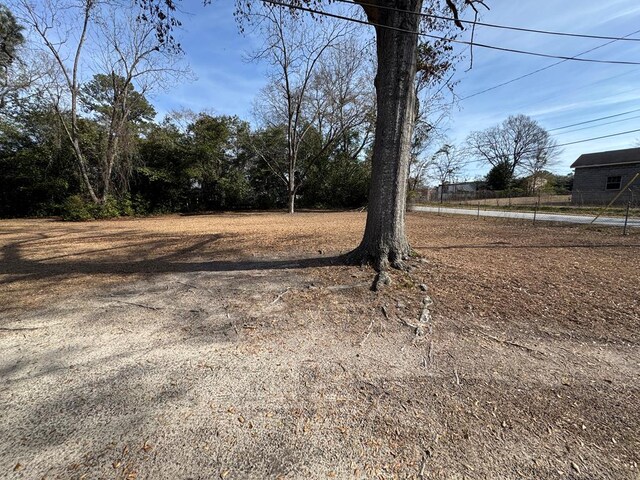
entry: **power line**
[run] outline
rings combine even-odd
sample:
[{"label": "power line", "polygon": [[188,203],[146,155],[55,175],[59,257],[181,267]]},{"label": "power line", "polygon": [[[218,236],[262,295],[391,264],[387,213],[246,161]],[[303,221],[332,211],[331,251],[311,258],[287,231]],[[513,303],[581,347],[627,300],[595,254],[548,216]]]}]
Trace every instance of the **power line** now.
[{"label": "power line", "polygon": [[[496,85],[474,93],[461,98],[462,101],[488,92],[502,87],[536,74],[571,60],[579,60],[578,57],[589,53],[619,41],[619,39],[615,39],[582,52],[570,58],[564,58],[559,61],[544,67],[540,68],[528,73]],[[620,39],[624,39],[640,32],[640,29],[630,33]]]},{"label": "power line", "polygon": [[[640,132],[640,129],[633,130],[600,136],[596,137],[592,137],[580,140],[547,146],[539,149],[535,149],[525,150],[520,153],[524,154],[533,153],[538,153],[542,151],[546,151],[551,149],[589,142],[602,139],[625,135]],[[485,157],[484,159],[478,159],[474,161],[477,163],[485,162],[492,160],[499,160],[501,157],[493,157],[489,158]]]},{"label": "power line", "polygon": [[607,122],[595,125],[588,126],[562,132],[556,133],[556,135],[562,135],[575,132],[584,130],[592,128],[596,128],[604,126],[627,121],[640,118],[640,114],[635,116],[624,119]]},{"label": "power line", "polygon": [[263,2],[283,7],[338,19],[366,25],[373,26],[415,35],[433,39],[440,40],[494,50],[527,55],[548,58],[552,58],[590,63],[628,65],[640,65],[640,62],[607,60],[577,58],[577,56],[569,57],[541,53],[496,46],[448,38],[409,30],[397,27],[367,21],[310,8],[272,0],[262,0]]},{"label": "power line", "polygon": [[631,130],[597,137],[593,137],[581,140],[555,145],[555,147],[562,147],[582,143],[588,142],[601,139],[619,136],[640,132],[640,129],[634,129],[636,130]]},{"label": "power line", "polygon": [[640,108],[632,110],[612,115],[597,118],[589,120],[576,123],[550,129],[546,130],[549,132],[555,131],[582,125],[608,119],[626,115],[640,111]]},{"label": "power line", "polygon": [[[605,36],[588,34],[581,34],[566,32],[553,31],[510,26],[488,23],[471,20],[457,19],[445,16],[419,12],[418,15],[428,18],[458,22],[465,24],[470,24],[492,28],[549,35],[593,39],[619,41],[625,41],[640,42],[640,38],[636,38]],[[345,4],[369,6],[404,13],[416,14],[417,13],[409,10],[401,9],[394,7],[381,5],[359,1],[357,2],[350,0],[334,0]]]},{"label": "power line", "polygon": [[[446,38],[386,25],[376,23],[336,14],[305,7],[272,0],[262,0],[263,2],[297,10],[361,24],[378,27],[431,38],[480,47],[525,54],[585,62],[622,64],[631,65],[640,65],[640,62],[628,62],[612,61],[589,59],[583,59],[575,57],[566,57],[550,55],[492,46]],[[597,137],[593,137],[581,140],[554,145],[554,147],[560,147],[593,141],[596,140],[640,132],[640,129],[636,129]],[[561,129],[622,115],[634,112],[640,109],[627,112],[562,127],[553,130]],[[602,45],[591,50],[591,51],[604,46]],[[613,39],[610,43],[617,41]]]},{"label": "power line", "polygon": [[[570,93],[574,94],[579,91],[597,85],[608,82],[615,79],[630,75],[634,75],[637,76],[640,72],[637,70],[626,70],[624,73],[600,78],[598,80],[577,86],[569,85],[565,85],[565,87],[570,89]],[[567,96],[566,90],[560,89],[553,94],[544,96],[544,101],[554,101],[558,99],[566,100]],[[637,88],[630,90],[625,90],[623,93],[634,91],[637,92]]]}]

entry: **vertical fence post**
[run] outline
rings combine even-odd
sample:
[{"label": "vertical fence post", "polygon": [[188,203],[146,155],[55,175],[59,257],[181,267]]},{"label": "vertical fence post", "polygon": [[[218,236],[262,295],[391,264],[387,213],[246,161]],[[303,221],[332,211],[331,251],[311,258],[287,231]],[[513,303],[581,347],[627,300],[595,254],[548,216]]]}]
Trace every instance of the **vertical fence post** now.
[{"label": "vertical fence post", "polygon": [[481,218],[480,217],[480,202],[478,202],[477,207],[477,219]]},{"label": "vertical fence post", "polygon": [[534,224],[535,224],[537,215],[538,205],[540,204],[536,203],[534,208],[533,223]]},{"label": "vertical fence post", "polygon": [[627,232],[628,222],[629,213],[631,202],[630,200],[627,204],[626,209],[624,226],[623,231],[623,235],[627,235],[629,233]]}]

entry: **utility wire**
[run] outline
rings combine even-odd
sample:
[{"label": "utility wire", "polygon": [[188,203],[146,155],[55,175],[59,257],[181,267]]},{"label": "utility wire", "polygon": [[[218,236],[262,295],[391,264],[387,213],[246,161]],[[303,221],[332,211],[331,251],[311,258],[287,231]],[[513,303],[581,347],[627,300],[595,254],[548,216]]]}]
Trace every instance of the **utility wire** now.
[{"label": "utility wire", "polygon": [[[630,134],[640,132],[640,129],[633,130],[595,137],[593,137],[575,141],[552,145],[538,149],[534,149],[526,150],[522,151],[521,154],[538,153],[542,151],[546,151],[551,149],[589,142],[601,139],[608,138]],[[471,162],[474,163],[481,163],[493,160],[499,160],[501,157],[493,157],[489,158],[485,157],[486,158],[479,158]]]},{"label": "utility wire", "polygon": [[[514,78],[496,85],[463,97],[459,100],[465,100],[494,90],[531,76],[571,60],[582,60],[577,57],[579,57],[619,41],[619,39],[615,39],[577,54],[573,57],[569,58],[564,58],[547,66],[540,68],[528,73]],[[629,33],[620,39],[624,39],[640,32],[640,30]]]},{"label": "utility wire", "polygon": [[555,131],[582,125],[608,119],[626,115],[640,111],[640,108],[632,110],[612,115],[597,118],[589,120],[576,123],[550,129],[546,130],[549,132]]},{"label": "utility wire", "polygon": [[[539,56],[586,62],[601,63],[607,63],[631,65],[640,65],[640,62],[627,62],[586,59],[571,57],[555,56],[551,55],[492,46],[441,37],[376,23],[344,16],[301,6],[286,3],[273,0],[262,0],[263,2],[287,8],[303,11],[310,13],[353,22],[365,25],[376,26],[378,27],[431,38],[480,47]],[[608,138],[640,132],[640,129],[636,129],[602,136],[594,137],[566,143],[554,145],[545,149],[567,146],[601,139]],[[571,127],[604,119],[611,118],[634,112],[640,109],[623,113],[583,122],[558,128],[554,130]],[[602,45],[595,48],[600,48],[605,45]],[[613,39],[610,43],[617,41]]]},{"label": "utility wire", "polygon": [[[597,85],[609,82],[612,80],[631,75],[637,76],[640,72],[640,71],[628,69],[624,73],[606,77],[599,78],[598,80],[577,86],[567,85],[565,87],[570,89],[571,95],[578,91]],[[559,100],[558,99],[566,100],[567,96],[567,90],[559,89],[552,95],[544,95],[544,102]],[[624,93],[639,90],[636,88],[632,90],[625,90]],[[520,107],[516,108],[516,110]]]},{"label": "utility wire", "polygon": [[594,137],[589,138],[581,140],[555,145],[555,147],[562,147],[582,143],[588,142],[601,139],[613,137],[620,136],[628,134],[640,132],[640,129],[631,130],[602,136]]},{"label": "utility wire", "polygon": [[[481,26],[492,28],[549,35],[604,40],[640,42],[640,38],[628,38],[628,36],[620,37],[606,36],[587,34],[582,34],[526,28],[487,23],[471,20],[457,19],[445,16],[421,12],[417,14],[423,17],[456,22]],[[339,2],[354,5],[368,6],[388,10],[404,13],[416,14],[416,12],[404,9],[364,2],[359,0],[356,2],[352,0],[333,0]]]},{"label": "utility wire", "polygon": [[607,125],[624,122],[631,120],[640,118],[640,115],[636,115],[628,118],[607,122],[595,125],[588,126],[579,128],[556,133],[556,135],[562,135],[588,129],[601,127]]},{"label": "utility wire", "polygon": [[329,17],[361,24],[383,28],[433,39],[440,40],[494,50],[527,55],[548,58],[552,58],[590,63],[628,65],[640,65],[640,62],[607,60],[577,58],[577,56],[571,57],[547,54],[496,46],[448,38],[409,30],[401,28],[358,19],[301,6],[273,0],[262,0],[262,2],[283,7]]}]

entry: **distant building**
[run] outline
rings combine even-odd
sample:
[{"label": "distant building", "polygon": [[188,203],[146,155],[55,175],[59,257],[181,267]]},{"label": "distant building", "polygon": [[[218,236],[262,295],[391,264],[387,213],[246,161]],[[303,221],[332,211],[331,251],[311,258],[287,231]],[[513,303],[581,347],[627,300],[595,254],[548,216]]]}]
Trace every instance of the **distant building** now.
[{"label": "distant building", "polygon": [[627,149],[586,154],[581,155],[571,166],[575,171],[572,195],[572,203],[576,204],[597,205],[607,204],[620,194],[615,203],[624,204],[630,201],[634,204],[640,204],[640,177],[626,190],[621,193],[624,188],[640,171],[640,148]]},{"label": "distant building", "polygon": [[476,197],[478,191],[486,189],[486,185],[484,181],[466,181],[468,182],[446,183],[437,187],[436,196],[437,201],[441,199],[445,200],[462,200]]}]

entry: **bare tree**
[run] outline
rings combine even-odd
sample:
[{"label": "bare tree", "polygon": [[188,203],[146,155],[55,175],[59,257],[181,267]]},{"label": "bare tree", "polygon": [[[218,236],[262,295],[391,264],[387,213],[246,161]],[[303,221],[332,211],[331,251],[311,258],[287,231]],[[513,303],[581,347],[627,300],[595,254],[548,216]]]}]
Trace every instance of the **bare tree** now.
[{"label": "bare tree", "polygon": [[527,171],[532,174],[541,172],[559,153],[556,140],[552,139],[548,132],[535,121],[526,115],[518,115],[509,117],[499,125],[481,131],[471,132],[466,141],[469,154],[494,167],[501,165],[507,165],[511,176],[516,175],[518,171]]},{"label": "bare tree", "polygon": [[419,190],[424,184],[427,176],[432,166],[433,160],[431,157],[418,157],[412,155],[409,165],[408,182],[408,191],[411,195]]},{"label": "bare tree", "polygon": [[522,161],[521,169],[529,175],[528,185],[529,193],[535,193],[540,187],[541,174],[546,170],[553,167],[557,162],[557,158],[562,150],[558,147],[555,139],[549,138],[539,144],[534,156],[525,156]]},{"label": "bare tree", "polygon": [[[265,153],[260,145],[254,145],[257,154],[286,186],[289,212],[294,213],[296,195],[311,166],[321,158],[350,130],[364,125],[371,121],[371,96],[367,83],[362,76],[365,56],[360,46],[355,43],[352,26],[328,21],[319,25],[314,22],[303,23],[300,19],[292,19],[283,9],[266,7],[259,15],[266,39],[265,48],[255,54],[255,58],[265,60],[270,64],[269,83],[262,91],[256,104],[256,115],[264,128],[274,129],[284,128],[286,143],[286,153],[282,159]],[[358,154],[366,143],[369,135],[364,135],[363,145],[353,154]]]},{"label": "bare tree", "polygon": [[[410,194],[426,181],[426,177],[432,168],[433,156],[426,153],[438,143],[442,144],[446,142],[440,126],[448,116],[452,103],[445,100],[444,92],[453,92],[452,79],[456,61],[451,44],[444,40],[423,42],[418,48],[418,62],[415,85],[415,116],[409,163],[408,180],[408,190]],[[438,16],[433,17],[426,17],[421,28],[431,30],[441,30],[446,29],[446,21]]]},{"label": "bare tree", "polygon": [[[311,103],[311,114],[315,119],[315,128],[322,136],[328,148],[338,147],[342,153],[356,160],[370,143],[373,135],[372,127],[375,121],[375,97],[371,82],[373,66],[369,60],[368,47],[357,37],[357,31],[349,30],[346,37],[333,48],[319,61],[319,67],[314,75],[310,93]],[[356,133],[359,141],[351,141]]]},{"label": "bare tree", "polygon": [[440,190],[440,200],[442,203],[445,186],[457,175],[462,171],[466,164],[464,156],[459,153],[453,145],[449,144],[445,144],[433,154],[431,164],[430,175],[438,181]]},{"label": "bare tree", "polygon": [[424,184],[431,169],[435,156],[427,154],[439,143],[446,143],[444,136],[438,125],[447,113],[441,110],[439,117],[432,122],[428,119],[427,114],[423,109],[417,108],[415,125],[413,133],[408,171],[408,189],[409,193],[415,192],[420,186]]},{"label": "bare tree", "polygon": [[[174,51],[164,48],[153,25],[136,21],[138,13],[129,6],[95,0],[81,0],[77,2],[66,0],[46,0],[37,4],[24,0],[19,0],[20,11],[23,22],[30,27],[43,44],[43,51],[48,52],[56,67],[46,82],[46,86],[72,147],[83,182],[91,199],[97,204],[104,203],[111,191],[112,175],[122,147],[124,130],[132,115],[131,96],[136,87],[143,95],[160,86],[170,73],[174,79],[185,71],[176,66]],[[98,161],[91,162],[87,154],[89,147],[83,143],[81,132],[82,89],[90,74],[98,72],[110,78],[110,104],[105,114],[109,120],[104,124],[107,141]]]}]

